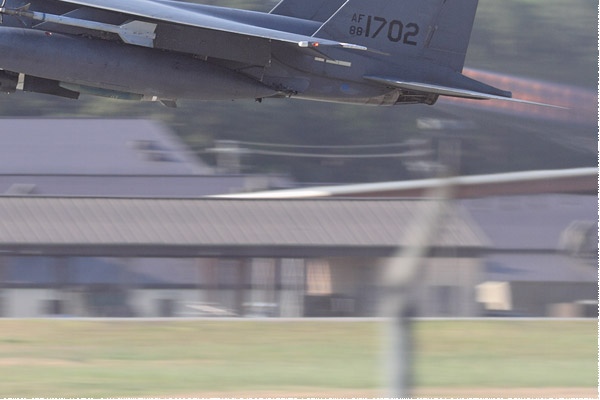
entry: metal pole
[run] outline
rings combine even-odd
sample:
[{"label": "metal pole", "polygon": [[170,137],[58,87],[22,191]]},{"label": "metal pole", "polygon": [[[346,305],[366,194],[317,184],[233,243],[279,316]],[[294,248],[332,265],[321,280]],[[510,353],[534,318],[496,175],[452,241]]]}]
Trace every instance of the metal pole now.
[{"label": "metal pole", "polygon": [[413,352],[413,338],[411,317],[414,313],[416,305],[416,288],[422,274],[422,262],[426,258],[446,213],[451,193],[450,179],[443,179],[439,187],[435,188],[429,196],[435,200],[422,203],[424,210],[413,221],[408,227],[406,239],[395,255],[388,259],[384,266],[381,281],[381,286],[383,290],[383,300],[381,304],[381,310],[382,316],[390,317],[385,329],[385,362],[388,397],[397,398],[405,398],[412,397],[412,390],[414,385],[412,372]]}]

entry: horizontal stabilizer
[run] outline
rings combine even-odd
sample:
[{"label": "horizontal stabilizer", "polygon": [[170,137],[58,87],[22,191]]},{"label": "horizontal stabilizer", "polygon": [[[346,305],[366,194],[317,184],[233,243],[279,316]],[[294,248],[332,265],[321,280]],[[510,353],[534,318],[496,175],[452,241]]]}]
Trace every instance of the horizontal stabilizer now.
[{"label": "horizontal stabilizer", "polygon": [[365,76],[364,78],[371,81],[402,89],[446,96],[463,98],[481,100],[499,100],[508,101],[526,104],[564,109],[564,107],[548,104],[513,98],[511,92],[505,92],[506,96],[498,95],[459,88],[420,82],[411,82],[382,77],[372,76]]}]

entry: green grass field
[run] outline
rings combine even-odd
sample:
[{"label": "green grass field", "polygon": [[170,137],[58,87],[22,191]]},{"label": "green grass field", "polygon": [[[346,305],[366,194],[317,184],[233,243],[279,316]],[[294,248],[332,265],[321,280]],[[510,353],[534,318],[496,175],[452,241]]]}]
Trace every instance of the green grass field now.
[{"label": "green grass field", "polygon": [[[382,322],[355,322],[299,321],[295,322],[223,321],[173,321],[157,322],[34,320],[0,320],[0,397],[71,397],[210,396],[246,393],[273,393],[295,395],[305,393],[364,393],[383,394],[377,390],[382,386]],[[596,320],[584,321],[416,321],[415,370],[417,388],[533,388],[556,387],[598,388],[598,326]]]}]

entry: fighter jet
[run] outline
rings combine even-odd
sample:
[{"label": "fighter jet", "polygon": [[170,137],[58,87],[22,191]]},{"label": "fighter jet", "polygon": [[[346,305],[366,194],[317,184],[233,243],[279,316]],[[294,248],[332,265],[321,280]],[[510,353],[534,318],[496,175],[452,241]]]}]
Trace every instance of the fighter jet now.
[{"label": "fighter jet", "polygon": [[159,101],[168,106],[175,106],[178,99],[213,100],[287,98],[372,105],[423,104],[433,105],[440,95],[480,100],[493,99],[526,102],[512,98],[512,94],[461,74],[479,0],[283,0],[268,13],[166,0],[2,0],[0,7],[0,91],[8,93],[18,90],[48,94],[77,99],[82,93],[122,99]]}]

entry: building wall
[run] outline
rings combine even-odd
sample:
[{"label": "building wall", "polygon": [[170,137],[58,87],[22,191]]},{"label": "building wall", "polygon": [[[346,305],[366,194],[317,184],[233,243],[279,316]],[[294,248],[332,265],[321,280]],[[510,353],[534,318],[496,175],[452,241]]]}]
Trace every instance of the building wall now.
[{"label": "building wall", "polygon": [[280,259],[281,273],[281,290],[279,296],[279,316],[291,318],[304,316],[304,309],[305,281],[306,277],[305,266],[305,260],[301,259]]},{"label": "building wall", "polygon": [[556,304],[567,303],[573,303],[586,300],[598,300],[598,284],[586,282],[510,282],[513,311],[523,315],[535,317],[551,316],[551,307]]},{"label": "building wall", "polygon": [[[59,315],[90,317],[98,316],[175,317],[216,316],[276,317],[333,316],[377,316],[380,302],[379,273],[383,261],[375,258],[336,257],[319,259],[281,259],[267,258],[245,259],[119,259],[119,267],[114,259],[108,264],[86,259],[29,257],[12,264],[9,256],[2,259],[6,278],[9,265],[29,268],[28,277],[47,275],[47,283],[24,281],[20,283],[0,282],[0,317],[31,318]],[[446,257],[433,257],[424,260],[415,292],[417,315],[425,317],[474,317],[483,315],[484,304],[478,302],[476,288],[484,281],[482,260],[473,258]],[[598,284],[593,282],[510,282],[511,311],[520,315],[535,316],[548,316],[552,305],[598,299]],[[93,270],[114,271],[113,282],[107,282],[104,274],[102,284],[83,284],[76,274],[68,276],[78,282],[65,280],[59,285],[51,277],[67,275],[56,272],[62,269],[72,271],[77,262],[83,265],[82,273],[91,274]],[[143,265],[145,260],[160,265],[160,269],[170,273],[172,282],[161,288],[159,284],[140,285],[142,273],[156,273],[158,269]],[[46,272],[37,275],[36,268]]]},{"label": "building wall", "polygon": [[129,291],[128,299],[128,303],[131,307],[136,317],[189,317],[198,316],[198,311],[191,306],[206,302],[206,292],[201,290],[189,289],[133,289]]},{"label": "building wall", "polygon": [[417,315],[424,317],[475,317],[481,315],[481,305],[477,302],[476,287],[483,279],[482,263],[480,259],[474,258],[429,258],[424,262],[422,278],[417,295]]},{"label": "building wall", "polygon": [[64,310],[56,309],[67,305],[63,301],[62,306],[57,305],[63,300],[63,295],[59,290],[45,288],[37,289],[28,289],[24,288],[12,289],[4,289],[0,290],[2,317],[13,318],[36,318],[68,314]]},{"label": "building wall", "polygon": [[377,271],[379,264],[379,259],[375,258],[345,257],[332,257],[330,258],[310,259],[306,261],[306,288],[304,300],[305,306],[304,315],[312,317],[375,316],[377,311],[376,303],[377,299]]},{"label": "building wall", "polygon": [[[307,297],[314,297],[314,307],[320,307],[322,312],[317,316],[375,316],[379,315],[381,269],[386,259],[366,258],[350,258],[341,257],[319,260],[309,260],[306,272],[310,275],[311,266],[317,271],[312,273],[313,286],[315,290],[311,292],[310,283],[307,289]],[[476,299],[476,286],[483,280],[482,261],[477,258],[468,258],[450,257],[444,258],[435,257],[425,259],[414,283],[417,287],[415,294],[416,312],[419,317],[444,317],[448,316],[465,317],[475,317],[481,315],[481,306]],[[319,276],[327,282],[318,282],[315,276]]]},{"label": "building wall", "polygon": [[[3,290],[0,303],[2,315],[8,317],[40,317],[55,314],[89,317],[100,316],[167,317],[221,316],[276,317],[331,316],[377,316],[379,311],[379,272],[383,261],[375,258],[332,257],[324,259],[200,259],[196,260],[152,259],[120,259],[120,267],[114,269],[113,282],[87,285],[65,282],[62,289],[35,289],[11,288]],[[457,258],[433,258],[425,262],[417,300],[418,316],[477,316],[479,311],[473,287],[480,282],[480,263],[476,260]],[[170,278],[174,281],[161,288],[158,284],[147,286],[141,285],[139,280],[142,273],[156,273],[156,267],[150,268],[150,264],[159,264],[173,273]],[[92,272],[89,259],[80,260]],[[68,259],[60,259],[67,264],[76,262]],[[186,287],[180,287],[184,279],[188,279]],[[49,260],[46,264],[59,264]],[[149,261],[149,265],[144,265],[143,260]]]}]

